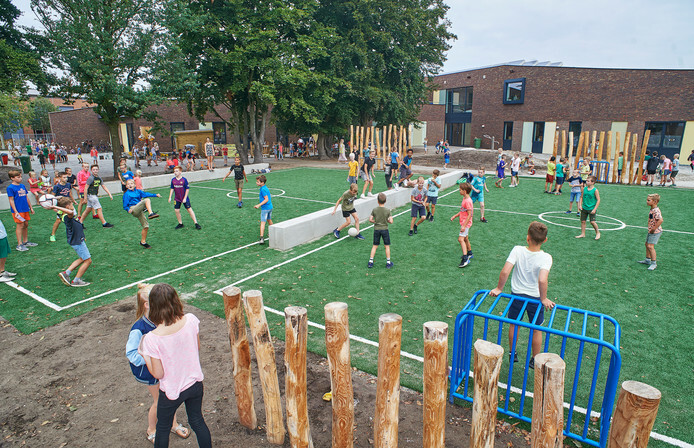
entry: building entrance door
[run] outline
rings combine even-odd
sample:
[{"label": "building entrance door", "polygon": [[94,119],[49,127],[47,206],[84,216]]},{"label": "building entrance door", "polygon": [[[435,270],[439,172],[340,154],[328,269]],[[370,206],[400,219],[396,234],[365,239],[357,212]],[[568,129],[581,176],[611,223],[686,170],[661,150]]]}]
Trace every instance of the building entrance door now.
[{"label": "building entrance door", "polygon": [[532,153],[542,153],[544,141],[544,132],[545,122],[534,122],[533,126]]}]

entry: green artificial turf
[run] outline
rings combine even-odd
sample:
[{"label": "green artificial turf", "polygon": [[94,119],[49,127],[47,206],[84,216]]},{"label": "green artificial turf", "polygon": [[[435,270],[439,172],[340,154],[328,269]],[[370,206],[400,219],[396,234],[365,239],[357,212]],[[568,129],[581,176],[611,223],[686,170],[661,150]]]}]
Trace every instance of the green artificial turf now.
[{"label": "green artificial turf", "polygon": [[[392,311],[403,316],[402,350],[422,357],[422,323],[435,319],[449,323],[449,351],[453,347],[454,319],[476,290],[493,288],[511,247],[524,244],[528,224],[542,213],[550,221],[548,241],[543,247],[555,259],[549,278],[548,296],[560,304],[611,315],[621,324],[622,371],[619,380],[640,380],[662,390],[663,396],[654,431],[692,443],[692,434],[688,426],[694,399],[687,393],[691,375],[693,286],[690,191],[598,184],[602,201],[598,211],[600,226],[606,229],[628,225],[620,230],[606,230],[597,242],[589,225],[586,239],[575,239],[578,217],[562,213],[568,208],[568,184],[562,197],[543,194],[543,181],[522,178],[520,187],[497,189],[489,182],[490,192],[485,194],[488,224],[480,223],[478,210],[469,236],[475,256],[470,266],[459,270],[458,224],[449,220],[456,213],[462,199],[455,188],[443,191],[434,223],[424,222],[415,236],[409,238],[409,206],[394,210],[395,222],[390,227],[394,268],[386,270],[383,247],[377,250],[374,269],[366,269],[373,230],[363,231],[367,241],[346,238],[335,244],[332,234],[284,253],[254,245],[152,280],[171,283],[190,304],[223,316],[223,301],[214,291],[252,276],[238,285],[242,290],[261,289],[266,306],[281,312],[286,306],[306,306],[310,322],[324,323],[323,306],[332,301],[348,302],[350,333],[378,342],[378,316]],[[11,252],[6,268],[20,272],[16,283],[62,307],[257,241],[260,212],[251,207],[257,203],[257,190],[252,180],[247,185],[243,208],[238,210],[232,181],[192,183],[190,198],[203,229],[197,232],[183,210],[184,229],[176,230],[174,212],[164,198],[152,201],[163,217],[151,222],[149,251],[138,246],[140,228],[137,220],[122,210],[119,196],[112,202],[102,198],[106,217],[116,227],[103,230],[96,220],[87,219],[87,243],[95,261],[84,279],[93,283],[89,288],[68,288],[61,284],[56,274],[75,258],[60,227],[56,244],[47,242],[54,214],[40,209],[31,221],[29,237],[41,245],[24,253]],[[284,190],[284,196],[273,199],[276,223],[331,206],[346,188],[346,171],[304,168],[269,173],[267,184],[274,196]],[[22,332],[30,332],[134,294],[134,285],[58,313],[6,285],[0,285],[0,313]],[[665,232],[657,246],[659,268],[651,273],[635,261],[644,258],[647,217],[646,194],[659,191],[665,228],[686,233]],[[351,341],[352,365],[376,374],[377,348]],[[421,390],[422,365],[418,361],[402,358],[402,383]],[[577,404],[585,408],[595,350],[586,348]],[[324,331],[310,326],[309,349],[325,355]],[[284,338],[284,318],[268,312],[268,319],[273,336]],[[527,333],[519,333],[519,358],[525,360]],[[316,252],[256,276],[261,271],[324,246]],[[577,346],[568,345],[566,363],[575,365]],[[14,231],[9,213],[0,213],[13,242]],[[567,366],[567,402],[574,375]],[[376,178],[376,192],[385,188],[380,172]],[[506,382],[508,359],[504,360],[501,381]],[[522,375],[514,375],[513,386],[521,387]],[[559,342],[552,340],[549,351],[559,351]],[[606,370],[602,365],[598,375],[603,385]],[[580,331],[581,322],[573,322],[571,330]],[[167,197],[168,188],[152,189]],[[593,409],[599,411],[601,398],[596,398]],[[574,421],[582,423],[580,416],[574,412]],[[603,364],[610,358],[604,351]],[[508,345],[504,334],[501,345]],[[505,290],[510,293],[510,279]]]}]

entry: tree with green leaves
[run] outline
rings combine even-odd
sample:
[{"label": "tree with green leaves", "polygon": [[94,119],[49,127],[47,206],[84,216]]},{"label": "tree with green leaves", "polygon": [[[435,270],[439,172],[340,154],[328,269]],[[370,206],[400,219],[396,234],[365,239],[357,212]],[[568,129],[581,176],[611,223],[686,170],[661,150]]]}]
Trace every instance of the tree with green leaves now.
[{"label": "tree with green leaves", "polygon": [[44,73],[39,64],[38,55],[34,48],[27,39],[27,35],[15,26],[15,22],[21,14],[20,10],[13,5],[10,0],[0,0],[0,59],[1,63],[0,70],[0,93],[15,94],[24,94],[28,88],[27,81],[31,81],[40,89],[45,88],[46,79]]},{"label": "tree with green leaves", "polygon": [[56,106],[47,98],[39,97],[29,102],[28,109],[28,123],[32,130],[45,134],[51,133],[51,128],[49,114],[50,113],[58,110]]},{"label": "tree with green leaves", "polygon": [[65,99],[80,97],[93,104],[95,111],[108,127],[115,171],[122,151],[119,137],[118,126],[123,117],[137,118],[145,114],[145,110],[158,99],[147,85],[148,79],[158,62],[158,53],[166,34],[160,25],[162,12],[165,5],[157,1],[132,0],[83,1],[79,0],[31,0],[32,8],[45,29],[34,33],[43,39],[45,55],[51,66],[63,73],[58,82],[58,94]]},{"label": "tree with green leaves", "polygon": [[4,93],[0,93],[0,142],[3,149],[6,148],[4,137],[4,133],[16,131],[16,130],[24,125],[27,119],[27,113],[26,102],[21,100],[13,95],[9,95]]}]

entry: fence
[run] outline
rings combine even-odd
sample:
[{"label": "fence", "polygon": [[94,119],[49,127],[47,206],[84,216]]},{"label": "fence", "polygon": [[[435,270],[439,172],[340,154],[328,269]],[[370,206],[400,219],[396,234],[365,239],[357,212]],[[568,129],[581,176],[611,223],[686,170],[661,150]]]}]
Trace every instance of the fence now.
[{"label": "fence", "polygon": [[[276,445],[284,445],[285,431],[274,351],[260,291],[248,291],[242,294],[239,288],[229,287],[222,292],[232,354],[236,401],[240,423],[250,429],[257,429],[251,366],[250,345],[244,318],[244,310],[251,331],[265,407],[265,429],[268,441]],[[353,446],[354,410],[349,341],[348,308],[347,303],[333,302],[325,305],[325,340],[332,386],[332,446],[341,448]],[[307,310],[300,307],[286,307],[285,312],[285,395],[287,428],[291,447],[313,447],[307,405],[306,363],[307,335]],[[402,320],[400,315],[389,313],[380,316],[377,388],[374,422],[373,445],[377,448],[398,447],[400,351]],[[445,322],[428,322],[423,325],[424,365],[422,446],[426,448],[441,448],[445,447],[448,326]],[[557,354],[543,353],[535,356],[534,389],[531,442],[533,448],[562,446],[564,378],[565,362]],[[496,344],[480,339],[474,343],[474,397],[470,446],[476,448],[494,447],[499,373],[504,353],[499,337]],[[627,381],[622,386],[610,438],[610,447],[646,448],[661,397],[658,390],[642,383]],[[474,316],[485,318],[484,336],[488,335],[489,320],[522,325],[505,317],[508,309],[498,317],[477,311],[487,296],[487,291],[478,291],[456,320],[456,346],[460,347],[459,335],[472,336]],[[553,312],[547,327],[533,326],[547,333],[555,333],[569,337],[568,326],[564,331],[551,330],[557,312]],[[591,342],[586,334],[586,318],[597,314],[578,310],[569,310],[584,315],[583,334],[577,337],[582,345]],[[469,365],[472,340],[468,338],[462,352],[465,367]],[[460,353],[454,353],[454,371],[462,367]],[[614,351],[612,359],[617,361],[611,368],[612,373],[619,371],[618,352]],[[493,302],[490,311],[503,299],[513,297],[502,295]],[[612,402],[603,405],[604,412],[612,408]],[[609,422],[609,411],[600,417]],[[515,354],[516,337],[512,346],[511,355]],[[603,315],[600,320],[614,322]],[[525,378],[528,373],[526,360]]]}]

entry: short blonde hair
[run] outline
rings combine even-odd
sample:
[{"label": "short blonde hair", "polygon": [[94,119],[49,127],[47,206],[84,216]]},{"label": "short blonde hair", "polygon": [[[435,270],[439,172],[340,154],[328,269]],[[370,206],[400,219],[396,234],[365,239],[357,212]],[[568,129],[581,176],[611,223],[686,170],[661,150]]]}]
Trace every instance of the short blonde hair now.
[{"label": "short blonde hair", "polygon": [[656,204],[658,204],[660,200],[660,195],[656,193],[651,193],[653,194],[648,194],[647,198],[650,199],[654,200]]}]

